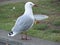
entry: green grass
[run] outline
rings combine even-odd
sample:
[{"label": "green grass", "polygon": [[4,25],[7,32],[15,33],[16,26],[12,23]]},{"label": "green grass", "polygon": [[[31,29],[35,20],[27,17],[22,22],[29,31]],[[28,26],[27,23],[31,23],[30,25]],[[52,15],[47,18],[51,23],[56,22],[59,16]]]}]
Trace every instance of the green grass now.
[{"label": "green grass", "polygon": [[53,22],[53,25],[58,26],[60,26],[60,20],[57,20]]},{"label": "green grass", "polygon": [[[0,29],[7,30],[11,30],[11,29],[13,26],[15,21],[13,20],[16,20],[18,16],[19,16],[23,13],[24,7],[24,3],[20,2],[22,3],[18,2],[20,3],[14,3],[16,4],[11,3],[13,4],[9,4],[1,6],[0,7]],[[14,5],[16,9],[14,11],[13,9]],[[20,8],[20,6],[21,6],[21,7]],[[22,9],[22,7],[23,7],[23,8]]]},{"label": "green grass", "polygon": [[38,30],[44,30],[48,28],[48,25],[46,24],[37,24],[33,26],[33,29]]},{"label": "green grass", "polygon": [[[57,30],[52,27],[53,28],[52,30],[49,26],[48,28],[49,24],[50,24],[51,27],[54,23],[54,27],[55,25],[59,25],[60,27],[59,23],[60,25],[59,21],[58,23],[57,20],[60,20],[60,5],[59,7],[60,3],[60,2],[58,3],[59,2],[55,3],[57,2],[52,3],[53,0],[37,0],[37,2],[33,1],[34,2],[38,5],[38,7],[34,7],[33,10],[34,14],[45,14],[46,16],[46,13],[49,17],[46,21],[45,19],[45,24],[44,22],[39,24],[34,24],[34,26],[32,27],[33,28],[28,31],[28,35],[34,36],[40,38],[54,41],[59,41],[60,43],[60,32],[57,28]],[[0,29],[1,29],[5,30],[10,31],[13,26],[14,26],[15,22],[15,21],[17,18],[19,16],[24,13],[24,2],[19,2],[17,3],[13,3],[0,6]],[[12,8],[15,7],[17,8],[13,10]]]},{"label": "green grass", "polygon": [[28,32],[28,36],[29,35],[36,37],[43,39],[47,40],[46,39],[48,40],[60,42],[60,32],[58,33],[54,33],[52,32],[56,30],[43,30],[45,31],[41,30],[29,30]]},{"label": "green grass", "polygon": [[0,22],[0,29],[6,30],[10,31],[8,30],[11,30],[12,26],[13,28],[14,22],[13,23],[11,19],[7,19]]}]

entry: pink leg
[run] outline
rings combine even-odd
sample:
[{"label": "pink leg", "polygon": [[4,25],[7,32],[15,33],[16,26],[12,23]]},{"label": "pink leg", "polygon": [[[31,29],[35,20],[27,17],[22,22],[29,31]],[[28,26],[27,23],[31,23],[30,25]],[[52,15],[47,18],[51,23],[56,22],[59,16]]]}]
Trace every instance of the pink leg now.
[{"label": "pink leg", "polygon": [[32,39],[27,36],[27,32],[23,32],[25,33],[21,35],[21,39],[24,40],[29,40]]}]

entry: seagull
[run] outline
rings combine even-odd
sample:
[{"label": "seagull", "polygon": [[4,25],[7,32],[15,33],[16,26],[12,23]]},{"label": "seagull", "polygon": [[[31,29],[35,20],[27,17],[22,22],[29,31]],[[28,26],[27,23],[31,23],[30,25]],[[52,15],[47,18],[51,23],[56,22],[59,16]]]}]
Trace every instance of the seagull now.
[{"label": "seagull", "polygon": [[27,32],[26,31],[33,26],[34,22],[34,19],[32,7],[37,5],[35,5],[35,4],[31,2],[27,2],[25,5],[25,11],[23,15],[18,17],[15,23],[15,24],[11,30],[11,32],[9,32],[8,36],[14,37],[15,35],[19,33],[26,32],[25,34],[26,36],[25,38],[21,37],[23,38],[21,39],[26,39],[27,41]]}]

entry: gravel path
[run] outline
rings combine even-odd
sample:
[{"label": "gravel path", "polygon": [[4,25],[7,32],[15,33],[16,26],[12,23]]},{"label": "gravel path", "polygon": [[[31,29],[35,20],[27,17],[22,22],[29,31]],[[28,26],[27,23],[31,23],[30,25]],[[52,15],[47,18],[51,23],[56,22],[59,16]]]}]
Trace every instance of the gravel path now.
[{"label": "gravel path", "polygon": [[7,36],[9,32],[8,31],[0,30],[0,37],[3,38],[8,39],[14,41],[16,41],[22,43],[24,45],[60,45],[60,43],[58,42],[54,42],[41,39],[33,37],[31,37],[31,40],[21,40],[20,38],[20,34],[14,37],[9,37]]}]

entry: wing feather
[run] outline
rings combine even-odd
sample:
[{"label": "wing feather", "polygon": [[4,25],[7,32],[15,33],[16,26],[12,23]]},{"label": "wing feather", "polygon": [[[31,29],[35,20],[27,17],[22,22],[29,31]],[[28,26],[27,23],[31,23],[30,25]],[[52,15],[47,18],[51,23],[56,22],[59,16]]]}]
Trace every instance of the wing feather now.
[{"label": "wing feather", "polygon": [[13,28],[12,27],[12,31],[16,32],[20,32],[25,31],[30,28],[33,23],[33,21],[30,17],[26,16],[25,18],[25,16],[21,16],[20,18],[19,16]]}]

